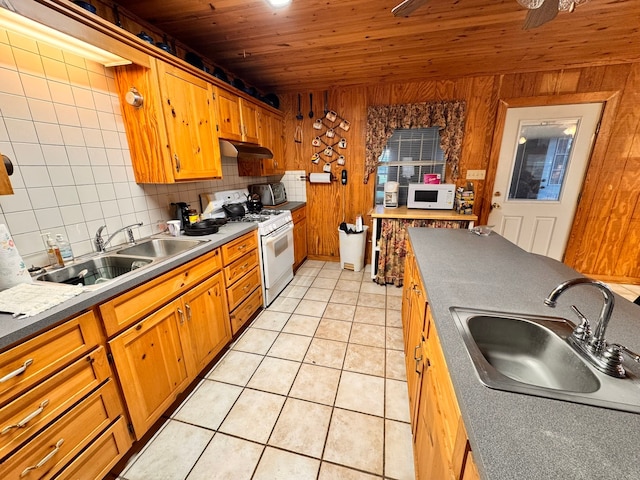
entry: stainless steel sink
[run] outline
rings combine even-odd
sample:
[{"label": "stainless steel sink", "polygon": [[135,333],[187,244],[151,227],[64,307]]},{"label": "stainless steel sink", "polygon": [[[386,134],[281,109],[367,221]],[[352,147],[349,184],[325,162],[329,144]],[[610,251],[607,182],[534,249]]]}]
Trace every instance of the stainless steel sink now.
[{"label": "stainless steel sink", "polygon": [[154,238],[142,242],[132,246],[128,246],[124,248],[117,250],[117,254],[122,255],[131,255],[156,258],[161,257],[169,257],[189,250],[201,244],[203,241],[194,240],[162,239]]},{"label": "stainless steel sink", "polygon": [[104,255],[88,259],[38,276],[36,280],[59,283],[91,285],[95,285],[105,283],[113,279],[137,269],[144,267],[152,263],[153,259],[149,258],[145,258],[116,255]]},{"label": "stainless steel sink", "polygon": [[572,323],[562,318],[509,313],[452,307],[450,311],[481,382],[490,388],[563,400],[640,413],[640,379],[634,365],[629,365],[626,378],[615,378],[600,372],[582,359],[580,355],[565,341],[575,327]]}]

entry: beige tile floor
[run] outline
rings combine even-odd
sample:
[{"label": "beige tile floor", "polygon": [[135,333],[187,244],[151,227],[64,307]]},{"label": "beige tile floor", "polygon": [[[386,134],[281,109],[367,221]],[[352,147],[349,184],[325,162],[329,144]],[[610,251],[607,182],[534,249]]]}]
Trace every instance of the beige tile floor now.
[{"label": "beige tile floor", "polygon": [[380,286],[371,281],[368,267],[362,272],[341,271],[339,263],[308,261],[298,271],[293,281],[268,309],[264,310],[211,371],[205,374],[200,384],[137,456],[133,458],[118,478],[122,480],[197,480],[226,479],[321,480],[414,479],[411,433],[402,342],[401,317],[401,288]]}]

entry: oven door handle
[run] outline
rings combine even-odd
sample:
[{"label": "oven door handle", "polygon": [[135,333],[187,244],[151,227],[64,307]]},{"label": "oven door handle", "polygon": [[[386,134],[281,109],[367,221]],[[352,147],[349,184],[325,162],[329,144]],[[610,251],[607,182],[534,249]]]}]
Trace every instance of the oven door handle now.
[{"label": "oven door handle", "polygon": [[283,237],[287,235],[292,231],[293,231],[293,225],[291,224],[282,229],[281,233],[275,236],[268,235],[264,237],[265,243],[266,244],[271,244],[278,241],[279,240]]}]

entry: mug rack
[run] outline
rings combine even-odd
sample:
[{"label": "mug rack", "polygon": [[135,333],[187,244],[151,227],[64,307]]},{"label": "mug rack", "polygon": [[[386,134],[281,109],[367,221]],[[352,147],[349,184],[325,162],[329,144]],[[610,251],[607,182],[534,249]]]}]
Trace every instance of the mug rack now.
[{"label": "mug rack", "polygon": [[324,162],[323,171],[326,173],[331,173],[331,164],[337,161],[337,165],[344,166],[346,163],[345,155],[339,152],[346,150],[348,144],[347,139],[338,134],[346,132],[350,129],[350,122],[339,115],[335,111],[329,110],[324,117],[316,119],[313,124],[313,128],[319,131],[319,134],[313,138],[311,142],[313,147],[323,147],[311,156],[311,162],[318,165],[322,159]]}]

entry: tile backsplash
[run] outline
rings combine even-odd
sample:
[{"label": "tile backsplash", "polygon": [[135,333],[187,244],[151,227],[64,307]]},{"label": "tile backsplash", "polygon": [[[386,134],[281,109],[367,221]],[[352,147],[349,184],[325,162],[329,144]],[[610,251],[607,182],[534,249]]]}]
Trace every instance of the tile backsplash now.
[{"label": "tile backsplash", "polygon": [[[174,215],[170,202],[184,201],[199,210],[199,193],[241,188],[253,183],[277,181],[277,177],[239,177],[235,160],[223,159],[223,179],[171,185],[136,184],[113,76],[109,68],[6,30],[0,29],[0,151],[14,161],[14,173],[10,178],[14,191],[13,195],[0,196],[0,222],[7,225],[21,254],[27,263],[39,265],[47,262],[40,233],[61,233],[70,241],[76,257],[93,251],[93,238],[100,225],[107,225],[107,232],[113,232],[125,225],[143,222],[143,226],[134,230],[137,238],[157,233],[158,224]],[[291,200],[306,200],[291,174]],[[122,243],[125,239],[115,239],[113,243]]]}]

